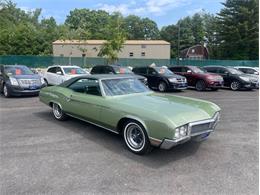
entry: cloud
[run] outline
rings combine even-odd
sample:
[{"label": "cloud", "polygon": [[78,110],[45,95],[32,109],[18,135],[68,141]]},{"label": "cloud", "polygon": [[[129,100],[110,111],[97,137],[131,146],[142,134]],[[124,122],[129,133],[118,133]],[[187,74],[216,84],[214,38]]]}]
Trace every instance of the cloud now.
[{"label": "cloud", "polygon": [[19,6],[20,9],[28,13],[28,12],[32,12],[36,10],[36,8],[32,8],[24,6]]},{"label": "cloud", "polygon": [[124,3],[118,4],[113,4],[99,3],[96,8],[106,11],[110,13],[117,11],[121,12],[124,15],[134,14],[143,15],[149,14],[160,15],[164,15],[170,10],[174,8],[180,7],[188,4],[192,1],[190,0],[152,0],[144,1],[144,0],[136,2],[137,1],[133,0],[128,3],[129,4]]},{"label": "cloud", "polygon": [[187,14],[190,15],[194,15],[196,13],[203,13],[206,11],[202,8],[194,8],[196,9],[188,10],[187,9]]}]

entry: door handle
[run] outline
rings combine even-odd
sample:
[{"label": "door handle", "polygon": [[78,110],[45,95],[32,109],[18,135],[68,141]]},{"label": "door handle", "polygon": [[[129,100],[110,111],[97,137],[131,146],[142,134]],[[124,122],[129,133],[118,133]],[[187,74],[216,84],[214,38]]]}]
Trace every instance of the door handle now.
[{"label": "door handle", "polygon": [[71,101],[72,95],[68,96],[70,97],[65,97],[66,101],[69,102]]}]

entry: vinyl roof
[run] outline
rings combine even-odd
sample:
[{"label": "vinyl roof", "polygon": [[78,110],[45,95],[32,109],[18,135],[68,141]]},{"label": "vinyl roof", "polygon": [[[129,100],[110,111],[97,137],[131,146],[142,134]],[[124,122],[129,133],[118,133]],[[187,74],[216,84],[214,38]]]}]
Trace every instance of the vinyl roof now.
[{"label": "vinyl roof", "polygon": [[[66,45],[75,44],[80,44],[85,45],[85,44],[89,45],[93,44],[94,45],[101,45],[105,43],[107,41],[105,40],[57,40],[53,42],[53,45],[68,44]],[[162,40],[126,40],[124,44],[125,45],[158,45],[170,45],[170,43],[166,41]]]}]

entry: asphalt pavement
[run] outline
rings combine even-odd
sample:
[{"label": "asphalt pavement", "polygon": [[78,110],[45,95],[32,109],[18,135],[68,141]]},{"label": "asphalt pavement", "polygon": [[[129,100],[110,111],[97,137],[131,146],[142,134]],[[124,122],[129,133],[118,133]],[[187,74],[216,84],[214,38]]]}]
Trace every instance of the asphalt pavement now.
[{"label": "asphalt pavement", "polygon": [[194,90],[187,90],[183,92],[171,92],[167,94],[186,96],[209,100],[219,105],[222,109],[220,122],[215,132],[203,143],[189,142],[169,150],[154,149],[150,154],[143,156],[136,155],[128,151],[120,137],[112,133],[79,120],[73,119],[63,122],[55,120],[51,113],[51,109],[39,102],[38,97],[5,98],[0,96],[0,176],[1,188],[0,194],[124,194],[128,193],[137,194],[245,194],[259,194],[258,183],[258,140],[259,132],[258,119],[259,113],[258,106],[258,90],[234,92],[229,90],[220,90],[216,92],[198,92]]}]

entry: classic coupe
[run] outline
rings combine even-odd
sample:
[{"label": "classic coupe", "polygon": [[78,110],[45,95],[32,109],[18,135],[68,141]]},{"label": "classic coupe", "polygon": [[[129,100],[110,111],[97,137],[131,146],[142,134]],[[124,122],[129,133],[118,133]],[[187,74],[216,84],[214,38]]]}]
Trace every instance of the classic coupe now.
[{"label": "classic coupe", "polygon": [[213,132],[218,122],[220,109],[216,104],[207,101],[190,98],[157,93],[151,91],[135,77],[126,75],[91,75],[87,76],[82,76],[73,78],[57,86],[45,87],[40,92],[40,101],[51,107],[53,112],[54,117],[58,120],[64,120],[71,116],[98,126],[113,132],[117,134],[121,134],[128,149],[134,153],[139,154],[144,154],[150,151],[153,146],[165,149],[169,149],[178,144],[183,143],[192,139],[194,140],[201,141],[207,138],[211,132]]}]

